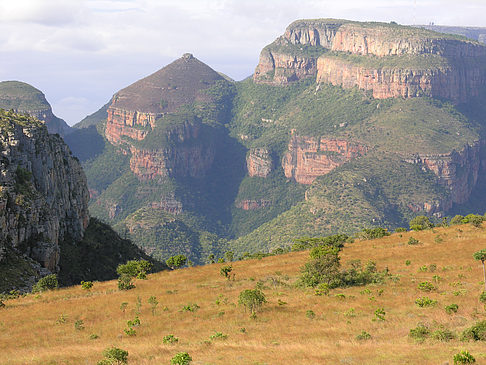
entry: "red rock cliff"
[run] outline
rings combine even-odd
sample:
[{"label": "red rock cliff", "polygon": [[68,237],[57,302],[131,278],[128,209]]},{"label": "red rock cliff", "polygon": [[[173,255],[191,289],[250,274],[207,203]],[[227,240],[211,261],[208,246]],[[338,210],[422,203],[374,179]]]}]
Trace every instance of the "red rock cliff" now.
[{"label": "red rock cliff", "polygon": [[335,168],[354,158],[361,156],[367,152],[367,148],[359,143],[336,139],[330,139],[322,137],[318,140],[313,137],[298,136],[293,133],[288,147],[289,151],[285,154],[282,161],[282,165],[286,177],[294,179],[297,182],[303,184],[310,184],[319,176],[325,175]]}]

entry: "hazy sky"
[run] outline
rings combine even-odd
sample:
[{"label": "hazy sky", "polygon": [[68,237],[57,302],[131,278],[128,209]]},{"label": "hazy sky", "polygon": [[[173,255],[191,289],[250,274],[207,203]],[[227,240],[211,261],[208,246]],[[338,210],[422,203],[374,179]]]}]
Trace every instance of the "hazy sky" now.
[{"label": "hazy sky", "polygon": [[393,21],[403,24],[429,24],[486,26],[486,0],[264,0],[0,0],[0,80],[20,80],[31,84],[44,92],[56,115],[73,124],[100,108],[116,91],[157,70],[188,52],[214,68],[237,80],[243,79],[252,73],[257,63],[260,50],[283,32],[288,24],[297,19],[330,17],[356,20]]}]

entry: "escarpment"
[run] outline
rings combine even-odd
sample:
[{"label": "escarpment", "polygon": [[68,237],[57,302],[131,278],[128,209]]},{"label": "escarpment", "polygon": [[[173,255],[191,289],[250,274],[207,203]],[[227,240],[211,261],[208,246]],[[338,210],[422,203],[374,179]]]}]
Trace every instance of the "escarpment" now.
[{"label": "escarpment", "polygon": [[361,23],[328,19],[303,21],[293,22],[281,37],[262,51],[254,76],[255,82],[283,85],[309,77],[315,78],[318,83],[329,83],[347,88],[356,87],[365,90],[370,90],[375,98],[409,97],[426,96],[444,98],[460,103],[478,95],[478,90],[486,85],[486,46],[477,42],[456,36],[440,34],[429,30],[381,23]]},{"label": "escarpment", "polygon": [[89,195],[85,175],[77,159],[72,156],[68,148],[59,136],[49,134],[45,126],[37,120],[30,117],[9,112],[0,111],[0,146],[1,150],[0,199],[0,241],[3,245],[38,262],[45,272],[57,272],[60,255],[60,243],[67,240],[75,242],[81,240],[89,222],[88,209]]},{"label": "escarpment", "polygon": [[63,137],[72,132],[72,128],[68,126],[66,122],[53,114],[51,106],[47,101],[44,94],[41,91],[26,83],[17,81],[4,81],[0,83],[0,108],[7,110],[13,110],[18,113],[27,114],[45,123],[49,132],[53,134],[58,134]]}]

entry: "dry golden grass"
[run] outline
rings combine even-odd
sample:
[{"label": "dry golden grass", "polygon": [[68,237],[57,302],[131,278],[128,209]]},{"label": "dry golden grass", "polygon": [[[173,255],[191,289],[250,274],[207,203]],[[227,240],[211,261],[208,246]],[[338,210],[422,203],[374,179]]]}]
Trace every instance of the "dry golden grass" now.
[{"label": "dry golden grass", "polygon": [[[400,277],[399,281],[388,280],[385,284],[334,290],[327,296],[315,296],[312,289],[298,289],[292,285],[299,275],[300,268],[308,259],[308,252],[292,253],[275,257],[233,263],[236,281],[227,281],[219,273],[221,263],[150,275],[148,280],[138,280],[134,290],[120,292],[115,281],[96,283],[89,293],[79,286],[7,301],[6,308],[0,310],[0,364],[94,364],[102,358],[102,351],[112,345],[129,351],[129,364],[170,364],[170,360],[177,352],[186,351],[193,357],[193,364],[437,364],[452,363],[453,355],[463,349],[469,350],[476,358],[478,364],[486,363],[486,347],[485,343],[441,342],[428,339],[422,345],[408,338],[409,330],[422,321],[434,326],[442,325],[458,333],[477,321],[486,319],[486,312],[477,299],[481,291],[482,266],[472,258],[473,252],[486,247],[486,230],[465,225],[419,232],[396,234],[382,239],[348,244],[342,252],[343,264],[352,259],[375,260],[380,270],[388,266],[391,273]],[[237,305],[239,293],[244,289],[254,288],[259,279],[265,282],[268,303],[254,320]],[[133,319],[137,297],[142,299],[141,324],[135,337],[128,337],[123,331],[128,320]],[[423,293],[416,286],[423,281],[433,281],[433,275],[439,275],[438,291]],[[425,295],[439,301],[434,308],[418,308],[414,300]],[[173,333],[180,341],[172,345],[162,344],[162,337]],[[159,303],[154,317],[147,301],[150,296],[156,296]],[[457,314],[447,315],[443,307],[452,303],[460,305]],[[384,308],[386,321],[373,321],[376,308]],[[196,302],[201,308],[195,312],[181,312],[181,307]],[[364,330],[371,334],[372,340],[359,342],[355,337]],[[411,235],[424,243],[414,247],[406,244]],[[436,272],[418,270],[422,265],[437,264]],[[216,331],[229,336],[223,340],[208,340]],[[78,318],[84,321],[85,330],[76,330],[73,325]],[[306,317],[308,309],[317,314],[313,320]],[[125,313],[119,308],[122,302],[129,302]],[[67,321],[62,324],[55,323],[62,314]],[[100,337],[94,340],[89,339],[91,333]],[[279,305],[279,299],[287,304]],[[344,298],[335,295],[344,294]]]}]

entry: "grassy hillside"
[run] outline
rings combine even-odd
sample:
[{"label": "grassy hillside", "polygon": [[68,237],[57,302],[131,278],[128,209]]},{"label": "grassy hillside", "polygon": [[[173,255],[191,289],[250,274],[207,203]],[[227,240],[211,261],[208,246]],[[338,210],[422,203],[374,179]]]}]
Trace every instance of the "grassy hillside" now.
[{"label": "grassy hillside", "polygon": [[[328,295],[316,296],[314,290],[295,287],[301,267],[310,258],[307,251],[233,263],[234,280],[227,280],[219,273],[222,263],[149,275],[148,280],[135,280],[136,288],[129,291],[117,291],[116,282],[96,282],[90,292],[78,286],[6,301],[6,307],[1,309],[0,364],[40,364],[95,363],[103,358],[102,351],[112,346],[128,350],[128,364],[168,364],[175,353],[188,352],[196,364],[288,364],[345,363],[354,364],[425,364],[452,363],[453,355],[466,348],[476,359],[478,365],[486,363],[484,342],[463,342],[458,339],[463,330],[486,318],[486,312],[477,299],[481,291],[482,265],[471,257],[474,252],[484,248],[486,229],[464,225],[418,232],[407,232],[372,241],[359,241],[346,245],[341,254],[343,267],[349,265],[352,260],[376,261],[378,270],[388,269],[391,275],[384,283],[333,290]],[[239,292],[257,287],[262,288],[268,302],[253,320],[238,303]],[[427,338],[421,343],[409,336],[410,330],[423,323],[431,332],[448,330],[453,335],[449,342]],[[136,336],[126,336],[127,321],[135,319],[138,299],[141,304],[138,316],[141,324],[135,328]],[[419,307],[414,301],[425,296],[438,302],[430,307]],[[432,282],[435,289],[426,293],[419,289],[419,283]],[[175,344],[164,344],[162,339],[170,333],[179,339]],[[457,303],[457,313],[447,314],[443,307]],[[158,304],[153,314],[148,299],[155,295]],[[405,244],[411,236],[421,241],[419,245],[412,246]],[[378,319],[374,312],[382,307],[384,320]],[[364,330],[370,335],[370,339],[356,339]],[[196,305],[200,308],[192,311],[182,309]]]}]

